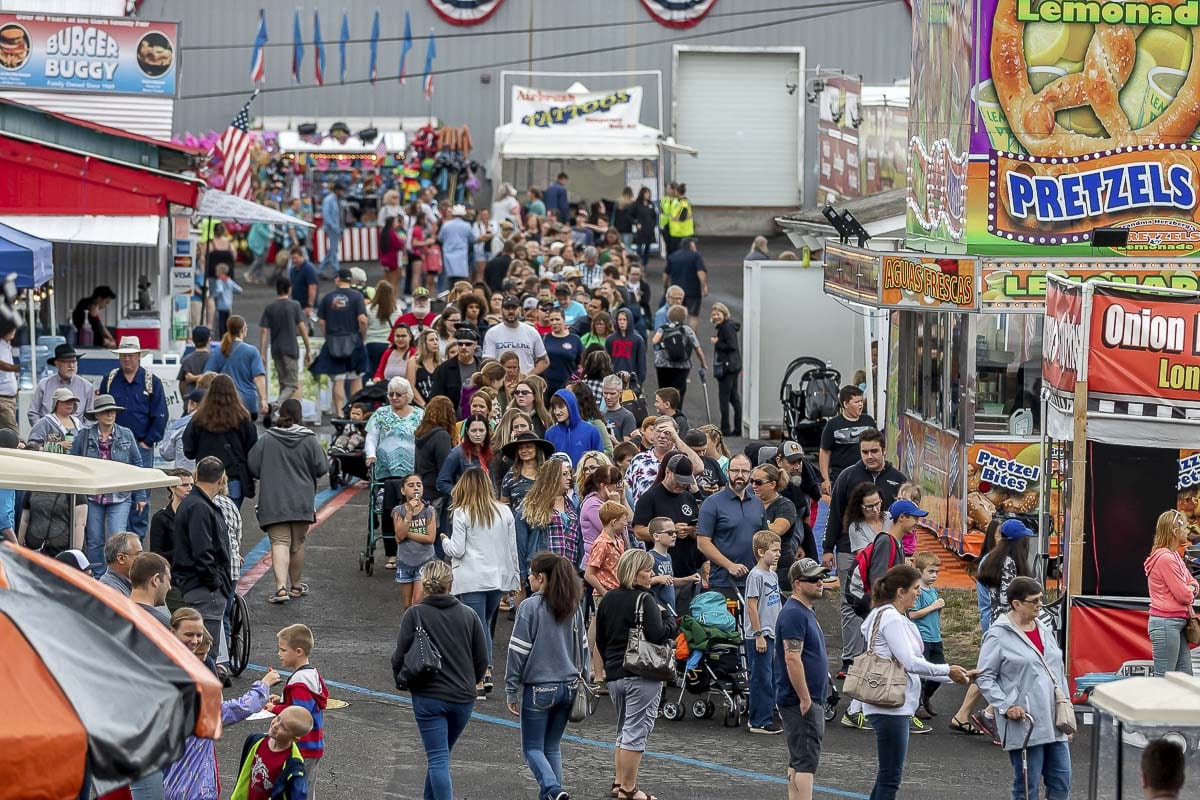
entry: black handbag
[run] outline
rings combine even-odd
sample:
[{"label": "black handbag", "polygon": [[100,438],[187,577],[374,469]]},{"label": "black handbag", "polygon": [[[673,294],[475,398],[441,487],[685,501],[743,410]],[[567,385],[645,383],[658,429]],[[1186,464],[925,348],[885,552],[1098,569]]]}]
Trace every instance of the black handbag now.
[{"label": "black handbag", "polygon": [[328,353],[330,357],[340,360],[346,360],[351,358],[354,354],[358,345],[358,335],[355,333],[330,333],[327,338]]},{"label": "black handbag", "polygon": [[719,379],[724,378],[728,371],[728,364],[725,362],[714,362],[713,367],[713,377],[719,380]]},{"label": "black handbag", "polygon": [[396,677],[397,688],[403,690],[419,689],[439,674],[442,669],[442,657],[438,648],[421,622],[418,607],[414,606],[411,611],[414,615],[415,627],[413,640],[405,654],[401,668]]}]

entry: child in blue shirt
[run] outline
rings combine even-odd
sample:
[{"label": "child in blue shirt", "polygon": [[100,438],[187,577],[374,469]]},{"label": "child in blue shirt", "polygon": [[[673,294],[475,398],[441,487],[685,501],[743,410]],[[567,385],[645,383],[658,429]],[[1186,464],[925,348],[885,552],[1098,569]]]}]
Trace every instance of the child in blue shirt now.
[{"label": "child in blue shirt", "polygon": [[749,729],[751,733],[766,734],[779,734],[783,730],[774,720],[775,696],[774,655],[775,626],[783,605],[776,568],[781,556],[781,538],[771,530],[763,530],[753,534],[752,547],[757,563],[747,576],[745,587],[746,609],[743,634],[747,642],[746,650],[750,674]]},{"label": "child in blue shirt", "polygon": [[[940,572],[940,559],[936,554],[929,552],[918,552],[914,558],[914,566],[921,574],[921,589],[913,609],[909,611],[909,616],[920,632],[924,646],[924,656],[927,661],[938,664],[945,663],[940,623],[940,611],[945,605],[944,599],[940,598],[934,585]],[[939,685],[937,681],[923,680],[918,715],[926,720],[936,715],[931,706],[931,698]]]},{"label": "child in blue shirt", "polygon": [[674,576],[672,560],[669,549],[675,545],[677,536],[674,522],[669,517],[655,517],[649,521],[647,527],[653,541],[653,547],[650,552],[654,560],[654,576],[650,581],[651,590],[660,605],[666,608],[673,614],[686,614],[686,610],[680,611],[676,605],[676,588],[689,583],[697,583],[701,580],[699,574],[679,577]]},{"label": "child in blue shirt", "polygon": [[212,293],[218,316],[218,331],[223,334],[226,330],[228,320],[232,313],[233,294],[242,294],[242,288],[230,277],[228,264],[218,264],[217,269],[217,279],[214,284]]}]

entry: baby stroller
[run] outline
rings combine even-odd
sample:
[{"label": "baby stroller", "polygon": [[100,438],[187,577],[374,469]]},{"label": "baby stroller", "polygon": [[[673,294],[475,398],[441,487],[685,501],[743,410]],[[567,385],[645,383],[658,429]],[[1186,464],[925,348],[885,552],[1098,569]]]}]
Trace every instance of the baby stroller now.
[{"label": "baby stroller", "polygon": [[[334,443],[344,442],[348,445],[353,445],[362,438],[366,424],[349,419],[349,408],[358,403],[366,404],[374,411],[386,402],[386,382],[380,381],[365,387],[354,394],[342,410],[343,414],[342,418],[331,419],[331,423],[334,429]],[[335,490],[347,484],[350,476],[365,481],[370,480],[365,463],[365,456],[361,443],[356,446],[331,446],[330,451],[329,482],[330,488]]]},{"label": "baby stroller", "polygon": [[[736,623],[742,604],[741,596],[735,601],[727,601],[719,592],[705,592],[692,599],[692,615],[683,617],[680,624],[683,647],[677,647],[677,655],[684,655],[676,663],[682,677],[675,699],[664,702],[661,709],[664,718],[670,721],[683,720],[686,706],[697,720],[711,718],[717,711],[718,701],[724,702],[723,726],[738,727],[742,725],[748,711],[749,677],[742,651],[742,638],[738,632]],[[685,702],[685,692],[697,697],[688,707]]]},{"label": "baby stroller", "polygon": [[806,453],[812,455],[819,451],[821,435],[828,419],[837,415],[841,373],[817,357],[802,356],[793,360],[786,369],[780,388],[780,400],[783,411],[784,435],[802,446]]}]

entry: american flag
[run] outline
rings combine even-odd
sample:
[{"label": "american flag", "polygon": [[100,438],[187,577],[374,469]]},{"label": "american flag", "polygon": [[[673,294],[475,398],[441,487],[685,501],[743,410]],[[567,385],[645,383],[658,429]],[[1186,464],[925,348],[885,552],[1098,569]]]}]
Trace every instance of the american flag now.
[{"label": "american flag", "polygon": [[218,141],[215,147],[221,154],[223,159],[224,190],[234,195],[248,199],[252,198],[253,174],[250,152],[253,138],[249,131],[249,107],[259,92],[255,90]]}]

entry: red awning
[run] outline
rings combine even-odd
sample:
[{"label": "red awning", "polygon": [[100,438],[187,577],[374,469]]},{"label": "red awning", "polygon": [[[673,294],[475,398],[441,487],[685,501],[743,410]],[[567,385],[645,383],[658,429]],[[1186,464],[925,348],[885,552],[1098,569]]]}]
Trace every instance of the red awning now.
[{"label": "red awning", "polygon": [[19,136],[0,131],[0,173],[6,177],[0,184],[0,214],[167,216],[171,202],[192,209],[198,204],[202,183],[198,180],[121,162],[100,156],[53,145],[31,142]]}]

